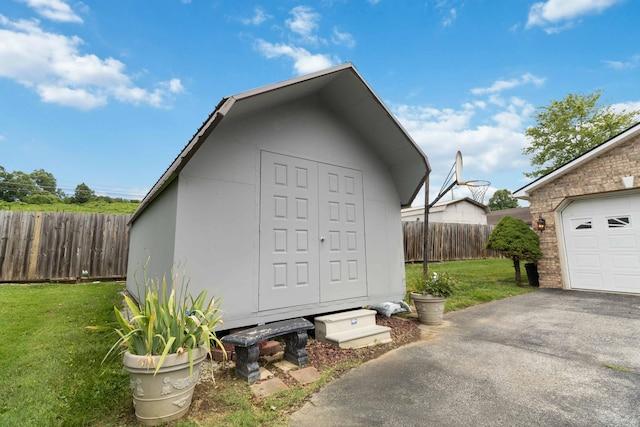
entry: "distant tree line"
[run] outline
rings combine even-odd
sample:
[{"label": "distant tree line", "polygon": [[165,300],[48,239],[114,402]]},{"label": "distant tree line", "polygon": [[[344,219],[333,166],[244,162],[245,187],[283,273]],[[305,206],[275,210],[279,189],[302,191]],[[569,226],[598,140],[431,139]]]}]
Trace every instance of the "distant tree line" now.
[{"label": "distant tree line", "polygon": [[22,171],[16,171],[10,172],[0,165],[0,201],[9,202],[21,202],[29,204],[53,204],[57,203],[80,204],[84,204],[91,201],[101,201],[109,203],[118,202],[139,202],[136,200],[128,200],[121,198],[114,198],[107,196],[99,196],[87,185],[84,182],[77,185],[73,194],[70,196],[57,187],[57,181],[53,174],[42,169],[36,170],[31,173],[26,173]]}]

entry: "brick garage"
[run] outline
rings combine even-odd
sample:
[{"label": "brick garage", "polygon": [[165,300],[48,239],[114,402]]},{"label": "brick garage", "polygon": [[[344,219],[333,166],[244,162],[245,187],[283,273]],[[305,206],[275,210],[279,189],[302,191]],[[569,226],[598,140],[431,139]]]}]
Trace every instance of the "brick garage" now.
[{"label": "brick garage", "polygon": [[546,223],[545,231],[539,233],[543,257],[538,264],[540,287],[640,293],[640,127],[639,123],[570,162],[514,192],[514,197],[529,200],[532,219],[535,228],[538,219],[543,218]]}]

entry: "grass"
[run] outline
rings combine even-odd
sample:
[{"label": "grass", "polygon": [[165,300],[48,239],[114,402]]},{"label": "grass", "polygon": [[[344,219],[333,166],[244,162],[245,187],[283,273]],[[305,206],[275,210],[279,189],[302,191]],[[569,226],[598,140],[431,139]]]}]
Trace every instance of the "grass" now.
[{"label": "grass", "polygon": [[[114,305],[121,305],[121,284],[104,283],[76,285],[0,285],[0,340],[3,344],[0,348],[0,425],[41,426],[135,426],[128,379],[119,360],[109,360],[103,366],[102,359],[116,338],[112,331],[115,324]],[[287,426],[288,414],[305,404],[307,397],[346,371],[359,365],[359,360],[351,360],[321,372],[321,378],[313,384],[293,387],[262,400],[253,399],[247,384],[235,378],[231,369],[216,374],[216,386],[195,388],[201,394],[198,407],[193,406],[188,417],[174,424],[178,426]],[[515,275],[510,259],[433,263],[428,267],[435,271],[446,271],[460,283],[457,293],[448,299],[446,309],[450,311],[531,291],[530,287],[515,286]],[[422,273],[422,265],[407,265],[407,275]],[[102,325],[98,330],[86,329],[91,325]]]},{"label": "grass", "polygon": [[[455,261],[438,263],[430,263],[428,267],[429,271],[446,272],[459,283],[455,294],[447,299],[444,311],[453,311],[483,303],[533,291],[535,288],[528,286],[517,286],[515,280],[515,272],[512,261],[508,259],[488,259],[484,260]],[[407,282],[410,283],[411,276],[422,273],[423,267],[421,263],[406,265]],[[526,279],[526,273],[522,271],[522,277]],[[523,263],[520,269],[524,270]]]},{"label": "grass", "polygon": [[138,201],[108,202],[100,200],[96,200],[81,204],[58,203],[48,204],[30,204],[22,202],[8,202],[0,201],[0,210],[43,212],[66,212],[89,213],[116,214],[133,214],[140,204]]},{"label": "grass", "polygon": [[70,285],[0,286],[0,340],[3,344],[0,348],[0,425],[41,426],[73,426],[96,425],[108,415],[115,423],[122,411],[130,405],[127,375],[123,373],[120,360],[101,366],[102,359],[110,347],[113,331],[88,331],[85,326],[98,324],[107,325],[114,321],[113,306],[120,303],[121,284],[88,284],[84,285]]}]

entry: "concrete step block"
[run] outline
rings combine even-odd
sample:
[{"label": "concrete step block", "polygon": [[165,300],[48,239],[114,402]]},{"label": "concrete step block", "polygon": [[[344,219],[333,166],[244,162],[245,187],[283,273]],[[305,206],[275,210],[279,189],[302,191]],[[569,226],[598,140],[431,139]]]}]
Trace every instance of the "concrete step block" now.
[{"label": "concrete step block", "polygon": [[316,317],[315,320],[315,335],[317,340],[324,341],[324,337],[351,330],[361,328],[365,328],[371,326],[375,326],[376,322],[375,318],[376,310],[360,309]]},{"label": "concrete step block", "polygon": [[323,341],[327,342],[342,348],[358,348],[391,342],[391,328],[385,326],[373,325],[374,326],[369,326],[345,331],[330,335],[325,336]]}]

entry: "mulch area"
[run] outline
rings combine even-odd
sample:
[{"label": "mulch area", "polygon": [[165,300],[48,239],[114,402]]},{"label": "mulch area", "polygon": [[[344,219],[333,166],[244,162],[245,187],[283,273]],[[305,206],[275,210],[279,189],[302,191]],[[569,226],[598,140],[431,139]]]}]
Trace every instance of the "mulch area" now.
[{"label": "mulch area", "polygon": [[388,318],[380,315],[376,315],[376,325],[391,327],[391,343],[375,345],[358,349],[342,349],[330,344],[313,339],[309,339],[307,347],[309,358],[309,365],[314,367],[320,371],[330,368],[346,360],[356,360],[365,361],[374,359],[391,350],[407,344],[421,339],[421,332],[418,321],[393,316]]},{"label": "mulch area", "polygon": [[[404,315],[388,317],[376,315],[376,324],[390,327],[392,340],[390,343],[375,345],[358,349],[342,349],[330,344],[318,341],[310,336],[307,345],[309,362],[307,366],[312,366],[321,372],[343,365],[332,374],[337,377],[354,366],[343,362],[365,362],[404,345],[424,339],[425,335],[414,315]],[[190,416],[192,420],[197,420],[209,411],[227,411],[225,403],[214,398],[215,393],[211,393],[211,388],[215,389],[222,388],[241,381],[235,374],[234,369],[225,364],[219,365],[215,373],[215,379],[208,377],[209,369],[201,369],[200,382],[207,384],[206,388],[201,386],[195,388]],[[260,366],[264,366],[287,385],[292,387],[296,385],[294,378],[272,365],[279,360],[278,356],[261,356],[259,360]]]}]

